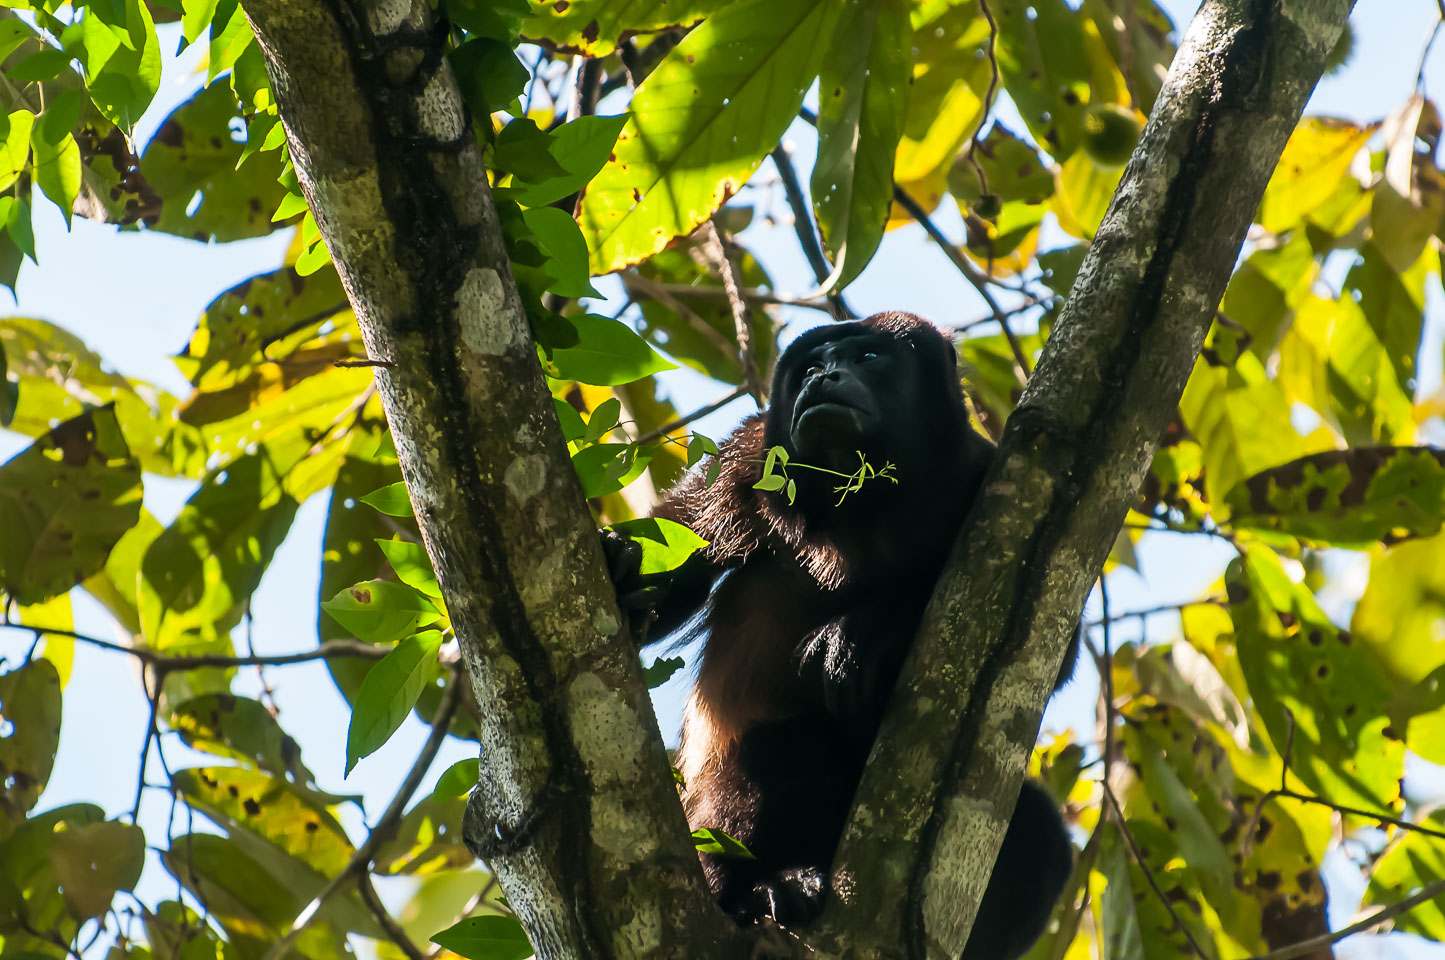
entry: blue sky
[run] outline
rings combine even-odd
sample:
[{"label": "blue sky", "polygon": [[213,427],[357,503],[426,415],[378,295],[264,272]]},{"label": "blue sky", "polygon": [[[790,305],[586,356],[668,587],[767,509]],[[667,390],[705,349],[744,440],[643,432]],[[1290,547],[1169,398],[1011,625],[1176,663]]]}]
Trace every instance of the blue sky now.
[{"label": "blue sky", "polygon": [[[78,218],[68,233],[58,211],[42,202],[36,225],[40,265],[25,264],[13,313],[53,320],[82,337],[116,369],[184,394],[188,384],[167,358],[185,345],[197,316],[218,292],[245,278],[279,265],[289,238],[284,235],[217,246],[155,234],[126,234]],[[60,755],[41,808],[78,800],[100,803],[111,817],[130,811],[147,711],[132,659],[81,646],[66,696]],[[305,759],[326,790],[364,795],[369,815],[379,813],[425,736],[424,727],[410,719],[388,745],[342,778],[348,712],[323,666],[308,663],[271,672],[284,725],[301,742]],[[1356,55],[1348,74],[1322,82],[1309,111],[1368,120],[1380,119],[1411,94],[1423,46],[1439,13],[1435,0],[1376,0],[1358,5]],[[985,308],[919,228],[906,228],[891,235],[880,254],[847,293],[856,310],[906,309],[951,325],[983,315]],[[314,646],[319,549],[327,501],[321,496],[305,504],[255,598],[253,638],[258,652],[287,652]],[[1152,534],[1139,549],[1147,580],[1126,572],[1109,578],[1115,611],[1198,597],[1220,574],[1230,551]],[[787,292],[805,293],[809,276],[790,229],[754,227],[745,237]],[[170,109],[197,89],[196,50],[167,61],[159,97],[136,131],[141,143],[153,133]],[[1051,707],[1045,726],[1091,728],[1097,687],[1086,665],[1080,677]],[[189,491],[187,484],[147,477],[146,503],[164,522],[173,516]],[[1348,922],[1363,886],[1344,868],[1330,872],[1335,923]],[[1426,949],[1392,936],[1387,947],[1342,945],[1339,957],[1445,956],[1445,948]],[[671,381],[680,410],[698,406],[725,391],[697,375],[680,374]],[[141,816],[153,845],[163,842],[168,798],[152,790]],[[663,688],[657,702],[665,734],[673,740],[684,680]],[[108,638],[112,628],[98,607],[77,594],[77,629]],[[147,902],[174,895],[174,884],[153,861],[139,893]],[[702,431],[717,437],[751,407],[740,401],[703,422]],[[24,656],[30,636],[0,630],[0,655],[13,662]],[[1428,318],[1437,357],[1445,311],[1438,287],[1432,287]],[[1445,54],[1436,48],[1426,71],[1427,91],[1445,91]],[[432,774],[473,753],[473,745],[449,740]],[[1163,4],[1182,29],[1197,6],[1190,0],[1164,0]],[[811,162],[811,133],[800,123],[792,131],[802,167]],[[0,432],[0,457],[8,457],[26,441]],[[185,764],[185,751],[172,736],[165,745],[172,765]],[[237,692],[257,692],[255,672],[241,671]],[[164,44],[173,50],[178,32],[164,27]],[[1167,635],[1168,623],[1152,622],[1154,636]],[[958,218],[939,218],[958,237]],[[360,827],[360,815],[348,811],[348,828]],[[404,892],[394,887],[385,892],[393,900]],[[800,311],[799,322],[816,322]]]}]

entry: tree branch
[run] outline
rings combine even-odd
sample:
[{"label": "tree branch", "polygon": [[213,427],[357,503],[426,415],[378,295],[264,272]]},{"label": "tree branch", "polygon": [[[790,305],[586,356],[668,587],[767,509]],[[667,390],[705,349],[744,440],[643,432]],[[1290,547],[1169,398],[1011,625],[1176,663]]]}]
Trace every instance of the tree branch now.
[{"label": "tree branch", "polygon": [[412,796],[435,759],[447,734],[460,699],[462,678],[459,671],[453,670],[433,718],[428,738],[388,806],[349,861],[300,912],[290,928],[270,945],[262,960],[276,960],[287,955],[291,945],[317,915],[328,900],[354,877],[365,877],[378,847],[392,837],[403,816]]},{"label": "tree branch", "polygon": [[265,59],[299,182],[356,312],[369,357],[388,360],[373,371],[425,545],[435,567],[479,710],[480,781],[469,805],[498,833],[522,839],[499,848],[490,861],[540,960],[567,957],[698,957],[726,950],[746,954],[745,939],[712,904],[683,815],[637,657],[618,610],[596,531],[567,452],[512,273],[481,153],[447,56],[448,32],[427,0],[247,0],[244,8]]},{"label": "tree branch", "polygon": [[1371,929],[1412,909],[1445,894],[1445,879],[1439,879],[1423,887],[1410,897],[1380,909],[1370,916],[1346,927],[1275,950],[1249,958],[1249,960],[1292,960],[1309,955],[1319,948],[1328,946],[1351,935]]},{"label": "tree branch", "polygon": [[854,813],[833,866],[833,888],[847,893],[825,907],[823,945],[854,957],[901,954],[910,958],[955,957],[962,951],[1012,809],[1046,702],[1087,593],[1115,537],[1193,366],[1261,194],[1350,11],[1349,0],[1207,0],[1196,14],[1054,331],[1014,413],[931,603],[859,789]]}]

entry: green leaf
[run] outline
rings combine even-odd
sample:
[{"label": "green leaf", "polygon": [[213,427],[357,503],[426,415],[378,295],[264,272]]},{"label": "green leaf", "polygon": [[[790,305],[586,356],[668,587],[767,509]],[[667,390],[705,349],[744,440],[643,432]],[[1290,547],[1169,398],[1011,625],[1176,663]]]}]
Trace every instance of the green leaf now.
[{"label": "green leaf", "polygon": [[568,212],[551,206],[542,206],[523,210],[522,217],[544,251],[551,258],[544,269],[554,279],[547,289],[559,296],[574,298],[601,296],[588,281],[588,260],[586,243],[576,222]]},{"label": "green leaf", "polygon": [[47,784],[53,768],[59,741],[62,712],[61,685],[56,667],[50,660],[41,658],[0,675],[0,715],[12,727],[8,735],[0,738],[0,769],[6,770],[6,777],[0,780],[0,834],[7,834],[25,820],[25,815],[35,804]]},{"label": "green leaf", "polygon": [[216,392],[242,384],[262,369],[273,369],[280,360],[289,372],[353,356],[353,348],[346,343],[357,340],[359,332],[338,275],[331,269],[302,278],[293,268],[285,267],[251,276],[216,296],[204,309],[188,342],[174,361],[186,378],[203,392]]},{"label": "green leaf", "polygon": [[377,538],[376,542],[401,582],[416,589],[428,597],[440,599],[442,594],[429,557],[423,545],[419,543],[394,539]]},{"label": "green leaf", "polygon": [[687,452],[687,466],[692,467],[705,456],[719,456],[719,451],[716,442],[705,435],[694,433],[688,443]]},{"label": "green leaf", "polygon": [[19,384],[18,377],[13,379],[9,376],[8,365],[2,343],[0,346],[0,427],[9,427],[13,421],[19,400]]},{"label": "green leaf", "polygon": [[712,828],[704,828],[691,831],[696,849],[702,852],[734,859],[752,860],[756,858],[744,844],[721,830]]},{"label": "green leaf", "polygon": [[360,502],[365,503],[385,515],[401,517],[413,517],[411,501],[404,481],[399,481],[373,491],[359,498]]},{"label": "green leaf", "polygon": [[7,77],[19,83],[42,82],[53,80],[69,67],[72,56],[66,52],[47,47],[27,56],[6,72]]},{"label": "green leaf", "polygon": [[582,419],[581,414],[569,403],[561,398],[554,397],[553,401],[555,410],[565,438],[569,443],[582,440],[587,435],[588,427]]},{"label": "green leaf", "polygon": [[686,664],[682,657],[659,657],[649,666],[644,669],[644,680],[649,689],[658,687],[665,683],[680,669]]},{"label": "green leaf", "polygon": [[1290,138],[1276,167],[1258,208],[1255,220],[1267,229],[1281,234],[1303,220],[1334,193],[1339,182],[1346,177],[1355,157],[1375,132],[1375,126],[1363,126],[1347,121],[1324,117],[1309,117],[1301,121]]},{"label": "green leaf", "polygon": [[182,20],[182,31],[184,40],[187,45],[196,41],[211,25],[220,0],[182,0],[183,15]]},{"label": "green leaf", "polygon": [[505,173],[524,183],[543,183],[554,178],[566,176],[566,171],[551,152],[551,135],[540,129],[532,118],[520,117],[506,124],[497,134],[489,156],[491,161],[488,166]]},{"label": "green leaf", "polygon": [[592,498],[605,496],[621,489],[640,475],[652,458],[649,454],[636,454],[634,445],[609,443],[587,446],[572,456],[571,461],[583,488],[584,496]]},{"label": "green leaf", "polygon": [[521,33],[529,38],[546,40],[559,48],[583,53],[590,57],[602,57],[613,53],[622,39],[633,34],[655,33],[668,27],[690,25],[707,15],[726,6],[721,0],[643,0],[621,4],[604,0],[576,0],[560,6],[553,0],[532,0],[532,15],[522,23]]},{"label": "green leaf", "polygon": [[388,643],[410,634],[419,627],[433,623],[441,617],[440,611],[418,591],[412,587],[385,580],[372,580],[358,583],[341,591],[332,600],[321,603],[322,609],[359,639],[374,643]]},{"label": "green leaf", "polygon": [[1445,450],[1408,447],[1375,447],[1322,452],[1259,473],[1238,484],[1226,498],[1235,528],[1253,528],[1280,532],[1312,541],[1342,545],[1365,545],[1375,541],[1434,535],[1445,525]]},{"label": "green leaf", "polygon": [[708,541],[700,537],[684,525],[667,519],[647,517],[614,523],[610,528],[639,543],[642,549],[641,574],[653,574],[665,572],[678,568],[697,550],[707,545]]},{"label": "green leaf", "polygon": [[178,732],[188,747],[245,763],[282,777],[289,776],[297,782],[309,782],[313,777],[300,761],[300,747],[282,729],[270,712],[258,701],[226,692],[207,694],[187,700],[174,708],[169,719],[169,727]]},{"label": "green leaf", "polygon": [[459,760],[447,768],[439,778],[431,796],[439,800],[467,796],[478,783],[479,777],[479,761],[475,758]]},{"label": "green leaf", "polygon": [[759,481],[752,486],[756,489],[766,491],[774,491],[782,489],[787,482],[787,478],[778,474],[773,474],[762,477]]},{"label": "green leaf", "polygon": [[[174,522],[149,545],[142,562],[139,602],[143,632],[149,644],[160,650],[183,648],[192,651],[231,652],[228,631],[240,622],[249,597],[253,594],[276,549],[285,538],[299,504],[284,490],[283,481],[289,466],[280,450],[265,447],[233,461],[224,472],[208,480],[189,500]],[[189,695],[212,691],[194,688]]]},{"label": "green leaf", "polygon": [[336,818],[325,807],[325,797],[269,773],[237,767],[212,766],[177,771],[171,781],[189,804],[222,826],[234,837],[241,829],[261,837],[323,875],[334,876],[343,870],[355,851]]},{"label": "green leaf", "polygon": [[621,401],[615,397],[609,397],[597,406],[592,412],[588,420],[585,434],[582,439],[584,443],[595,443],[601,440],[610,432],[617,427],[621,410]]},{"label": "green leaf", "polygon": [[[1418,832],[1403,832],[1392,839],[1374,866],[1363,905],[1386,906],[1406,899],[1428,885],[1445,879],[1445,853],[1438,839]],[[1445,942],[1445,898],[1437,897],[1393,918],[1392,931],[1417,934],[1427,942]],[[1422,826],[1435,831],[1445,830],[1445,822],[1437,815],[1426,819]]]},{"label": "green leaf", "polygon": [[99,916],[109,910],[117,890],[133,891],[139,880],[145,858],[145,837],[140,827],[113,821],[85,825],[70,825],[54,834],[48,845],[48,852],[64,895],[67,908],[74,918],[84,920]]},{"label": "green leaf", "polygon": [[212,26],[207,65],[208,83],[232,67],[254,39],[254,35],[240,5],[234,0],[221,0]]},{"label": "green leaf", "polygon": [[581,315],[568,318],[577,333],[578,341],[575,346],[553,350],[551,359],[555,377],[600,386],[612,386],[631,382],[676,367],[661,356],[630,328],[620,321],[592,315]]},{"label": "green leaf", "polygon": [[26,166],[29,159],[30,137],[35,117],[29,110],[21,109],[11,113],[0,122],[3,127],[3,140],[0,140],[0,189],[8,189],[15,181]]},{"label": "green leaf", "polygon": [[430,938],[432,942],[469,960],[521,960],[533,954],[533,949],[519,922],[514,917],[493,915],[466,918]]},{"label": "green leaf", "polygon": [[19,604],[37,603],[66,591],[103,567],[110,550],[138,519],[141,505],[141,472],[125,443],[113,407],[105,406],[65,421],[0,468],[0,548],[0,587]]},{"label": "green leaf", "polygon": [[384,745],[415,705],[423,689],[436,678],[438,668],[436,656],[443,642],[443,632],[432,630],[415,634],[403,641],[368,672],[354,703],[347,739],[345,774],[349,775],[356,763]]},{"label": "green leaf", "polygon": [[87,63],[89,92],[96,107],[102,115],[128,134],[152,101],[159,88],[162,61],[159,43],[149,9],[143,0],[124,0],[124,21],[111,24],[110,29],[115,32],[118,45],[101,66]]},{"label": "green leaf", "polygon": [[145,148],[140,165],[141,174],[155,192],[147,221],[149,228],[197,240],[221,242],[263,236],[277,228],[271,217],[287,191],[278,181],[281,170],[280,153],[263,153],[252,157],[238,171],[237,166],[245,147],[232,134],[231,125],[241,114],[233,92],[224,84],[211,84],[172,112]]},{"label": "green leaf", "polygon": [[1248,547],[1245,558],[1231,562],[1226,578],[1237,639],[1238,659],[1250,694],[1277,751],[1292,743],[1291,771],[1316,794],[1340,804],[1398,814],[1405,746],[1390,726],[1391,697],[1386,682],[1368,654],[1326,618],[1305,586],[1293,584],[1273,552],[1257,543]]},{"label": "green leaf", "polygon": [[1009,3],[994,11],[998,25],[997,56],[1002,83],[1015,103],[1034,139],[1059,162],[1069,159],[1082,140],[1085,114],[1092,94],[1092,71],[1080,14],[1061,0],[1036,0],[1032,4]]},{"label": "green leaf", "polygon": [[689,233],[741,187],[793,121],[830,40],[840,5],[822,0],[743,0],[725,5],[684,38],[637,90],[632,103],[632,114],[607,163],[589,185],[583,200],[581,222],[591,255],[593,274],[608,273],[652,255],[677,236]]},{"label": "green leaf", "polygon": [[517,57],[510,44],[492,38],[477,38],[466,41],[447,55],[456,77],[463,99],[476,115],[485,116],[508,107],[522,94],[530,78],[527,68]]},{"label": "green leaf", "polygon": [[564,171],[563,175],[512,186],[512,199],[526,207],[540,207],[565,198],[585,187],[606,162],[629,115],[623,114],[609,117],[590,116],[574,119],[551,131],[549,137],[549,150],[552,158]]},{"label": "green leaf", "polygon": [[32,168],[35,180],[47,197],[59,207],[69,225],[81,182],[81,161],[79,147],[70,132],[66,130],[54,139],[49,138],[57,133],[50,125],[43,122],[31,127],[31,146],[34,156]]},{"label": "green leaf", "polygon": [[910,6],[905,0],[848,0],[821,67],[818,121],[819,148],[810,184],[818,224],[835,260],[834,274],[824,286],[842,289],[862,271],[880,242],[892,202],[894,156],[902,134],[912,76]]}]

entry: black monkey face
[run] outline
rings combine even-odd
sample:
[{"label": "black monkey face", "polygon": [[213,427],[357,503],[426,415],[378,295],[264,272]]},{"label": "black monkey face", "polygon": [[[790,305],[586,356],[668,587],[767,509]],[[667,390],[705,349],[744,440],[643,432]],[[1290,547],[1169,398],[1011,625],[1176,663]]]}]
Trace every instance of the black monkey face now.
[{"label": "black monkey face", "polygon": [[885,335],[865,333],[817,344],[796,359],[793,397],[789,414],[788,434],[796,453],[805,458],[852,459],[855,451],[874,452],[887,446],[889,427],[900,427],[898,400],[913,389],[907,378],[909,342]]}]

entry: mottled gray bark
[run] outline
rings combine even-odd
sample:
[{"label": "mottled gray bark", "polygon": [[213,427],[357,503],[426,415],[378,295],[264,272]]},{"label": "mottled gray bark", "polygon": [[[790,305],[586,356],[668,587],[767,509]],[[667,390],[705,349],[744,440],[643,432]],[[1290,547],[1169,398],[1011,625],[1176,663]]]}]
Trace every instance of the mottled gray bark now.
[{"label": "mottled gray bark", "polygon": [[828,910],[828,952],[847,957],[955,958],[964,944],[1012,808],[1049,692],[1081,607],[1152,459],[1158,438],[1173,414],[1266,183],[1350,13],[1351,0],[1206,0],[1194,19],[1065,308],[1001,442],[1000,454],[941,581],[859,793],[853,818],[834,867],[835,888],[845,892]]},{"label": "mottled gray bark", "polygon": [[420,526],[441,582],[481,714],[481,783],[469,812],[469,838],[495,844],[488,859],[543,958],[740,956],[738,932],[714,908],[700,874],[634,648],[620,624],[595,529],[569,461],[510,269],[472,126],[443,53],[446,33],[425,0],[247,0],[245,6],[266,57],[298,176],[358,316]]},{"label": "mottled gray bark", "polygon": [[[755,949],[712,906],[696,866],[634,651],[622,635],[591,521],[570,468],[511,275],[469,120],[442,55],[444,37],[424,0],[245,0],[272,77],[299,177],[361,322],[418,518],[442,583],[482,714],[482,779],[469,815],[471,840],[497,838],[491,861],[541,957],[743,958]],[[839,896],[805,945],[772,938],[764,949],[820,957],[955,957],[964,943],[1068,634],[1178,398],[1263,187],[1349,11],[1349,0],[1209,0],[1195,21],[1067,306],[1004,438],[1000,457],[942,583],[860,793],[858,808],[834,870]]]}]

